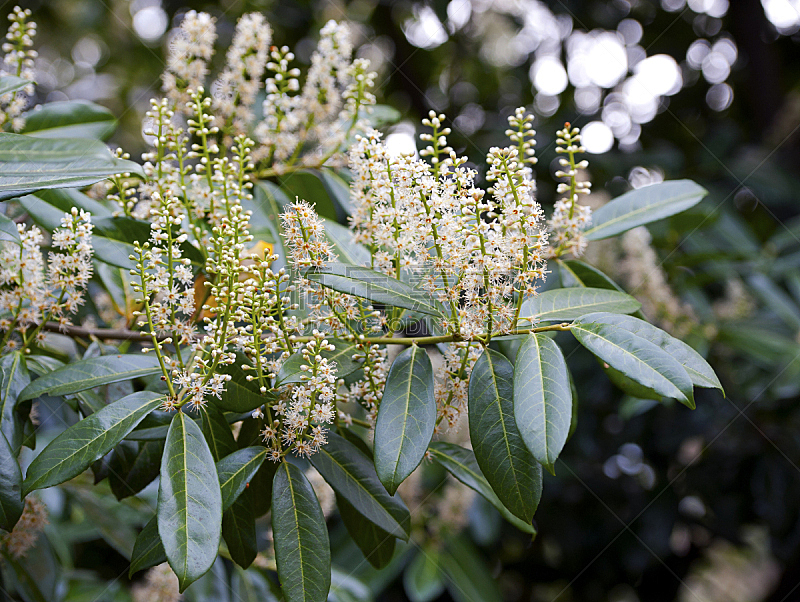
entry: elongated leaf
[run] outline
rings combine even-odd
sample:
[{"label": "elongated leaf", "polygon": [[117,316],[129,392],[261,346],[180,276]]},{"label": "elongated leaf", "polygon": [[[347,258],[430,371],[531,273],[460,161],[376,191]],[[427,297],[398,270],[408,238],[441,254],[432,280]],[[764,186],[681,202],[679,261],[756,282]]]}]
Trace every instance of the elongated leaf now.
[{"label": "elongated leaf", "polygon": [[461,536],[447,543],[445,551],[440,555],[439,565],[447,579],[447,589],[453,599],[457,602],[469,602],[489,600],[503,600],[502,595],[486,564],[466,537]]},{"label": "elongated leaf", "polygon": [[23,429],[26,417],[29,410],[29,403],[26,411],[22,411],[19,404],[23,399],[21,394],[31,381],[23,355],[19,352],[12,352],[0,357],[0,410],[0,430],[6,437],[16,457],[19,453],[24,437]]},{"label": "elongated leaf", "polygon": [[207,572],[216,559],[221,536],[222,505],[219,481],[212,455],[199,427],[182,412],[178,412],[171,423],[162,460],[158,505],[158,531],[170,565],[178,578],[181,592]]},{"label": "elongated leaf", "polygon": [[[337,378],[344,378],[359,369],[363,363],[353,360],[353,356],[357,351],[354,345],[340,339],[332,338],[326,340],[335,347],[334,351],[325,350],[320,355],[337,366]],[[302,382],[301,376],[309,374],[300,368],[306,363],[301,352],[296,352],[285,361],[276,375],[275,386],[281,386],[286,384]]]},{"label": "elongated leaf", "polygon": [[589,313],[602,311],[625,314],[637,311],[642,306],[636,299],[622,292],[598,288],[564,288],[549,290],[529,298],[524,301],[521,311],[521,317],[555,321],[566,320],[572,320]]},{"label": "elongated leaf", "polygon": [[363,245],[354,240],[353,233],[350,229],[331,220],[324,220],[325,230],[326,237],[332,246],[335,254],[343,262],[354,265],[366,266],[370,264],[371,259],[371,255],[368,249]]},{"label": "elongated leaf", "polygon": [[73,394],[99,386],[157,374],[161,372],[157,358],[153,355],[131,354],[123,355],[101,356],[77,361],[66,365],[37,379],[25,388],[20,395],[20,401],[36,398],[45,395],[57,396]]},{"label": "elongated leaf", "polygon": [[704,188],[689,180],[676,180],[655,184],[630,191],[614,199],[593,213],[592,218],[592,226],[584,232],[588,240],[598,240],[617,235],[638,226],[659,220],[681,212],[699,203],[708,193]]},{"label": "elongated leaf", "polygon": [[212,405],[209,405],[201,409],[200,416],[201,414],[202,431],[205,437],[214,460],[218,461],[232,453],[237,449],[235,440],[231,429],[222,412]]},{"label": "elongated leaf", "polygon": [[420,549],[403,574],[403,581],[404,589],[411,602],[431,602],[439,598],[445,588],[445,578],[439,567],[439,551],[433,546],[427,546]]},{"label": "elongated leaf", "polygon": [[216,467],[219,478],[223,511],[228,509],[246,488],[248,483],[254,476],[263,463],[266,456],[266,448],[253,446],[238,450],[218,461]]},{"label": "elongated leaf", "polygon": [[25,124],[21,133],[37,137],[50,138],[89,138],[101,140],[105,140],[112,135],[116,127],[116,121],[112,113],[106,108],[91,102],[79,100],[48,103],[39,108],[25,114]]},{"label": "elongated leaf", "polygon": [[246,569],[252,564],[258,552],[257,543],[255,519],[251,505],[243,498],[238,498],[229,509],[224,512],[222,522],[222,535],[232,559],[238,565]]},{"label": "elongated leaf", "polygon": [[161,458],[163,454],[164,445],[163,441],[153,441],[138,443],[123,441],[112,453],[107,466],[109,482],[113,493],[118,500],[137,494],[154,480],[159,474]]},{"label": "elongated leaf", "polygon": [[163,397],[151,392],[136,392],[105,407],[59,434],[33,461],[29,466],[24,484],[24,496],[34,490],[53,486],[70,479],[79,474],[112,449],[150,412],[159,406],[163,401]]},{"label": "elongated leaf", "polygon": [[[481,471],[473,452],[452,443],[444,442],[434,442],[429,449],[433,458],[457,479],[480,494],[495,507],[506,520],[522,531],[535,536],[538,532],[532,525],[521,520],[514,515],[505,507],[491,487]],[[541,484],[538,490],[538,496],[535,500],[537,507],[541,494]]]},{"label": "elongated leaf", "polygon": [[530,333],[517,354],[514,372],[514,411],[517,427],[527,447],[536,460],[553,473],[553,465],[567,440],[572,416],[572,396],[566,363],[560,348],[552,339],[544,335]]},{"label": "elongated leaf", "polygon": [[336,504],[343,522],[349,534],[362,552],[369,563],[377,569],[383,568],[393,559],[396,542],[396,538],[365,518],[342,496],[336,495]]},{"label": "elongated leaf", "polygon": [[7,75],[0,78],[0,95],[3,95],[19,91],[32,83],[30,80],[12,75]]},{"label": "elongated leaf", "polygon": [[375,429],[374,461],[378,476],[390,494],[394,494],[399,486],[416,468],[423,458],[433,435],[436,422],[436,402],[434,396],[434,380],[432,366],[426,350],[413,345],[398,356],[390,368],[378,414]]},{"label": "elongated leaf", "polygon": [[167,561],[166,554],[158,532],[158,523],[157,516],[154,515],[151,520],[147,523],[136,539],[131,557],[131,561],[129,571],[129,577],[141,570],[147,569]]},{"label": "elongated leaf", "polygon": [[502,354],[491,349],[486,349],[473,368],[469,385],[469,423],[470,437],[477,462],[490,485],[505,506],[515,515],[527,523],[531,522],[541,494],[542,469],[529,452],[519,432],[514,418],[513,383],[514,368]]},{"label": "elongated leaf", "polygon": [[405,283],[365,267],[355,266],[341,263],[329,262],[325,266],[309,268],[305,274],[308,279],[339,292],[349,294],[368,299],[373,302],[402,308],[426,314],[435,315],[439,313],[431,304],[426,293],[421,290],[414,289]]},{"label": "elongated leaf", "polygon": [[404,540],[408,540],[409,530],[409,512],[399,496],[390,496],[379,480],[372,462],[351,443],[335,433],[329,433],[327,444],[321,447],[319,452],[310,457],[311,463],[338,494],[349,501],[363,516],[394,536]]},{"label": "elongated leaf", "polygon": [[12,242],[18,244],[21,242],[20,237],[16,223],[4,215],[0,213],[0,242]]},{"label": "elongated leaf", "polygon": [[250,412],[266,403],[273,404],[275,397],[270,391],[263,395],[259,392],[259,384],[257,380],[247,381],[247,375],[241,367],[247,360],[243,355],[237,355],[237,361],[223,369],[223,373],[232,377],[226,384],[225,389],[220,399],[213,399],[214,405],[221,410],[239,413]]},{"label": "elongated leaf", "polygon": [[0,433],[0,528],[10,532],[21,516],[24,507],[21,495],[22,483],[22,477],[19,465],[15,455],[4,434]]},{"label": "elongated leaf", "polygon": [[115,157],[101,141],[87,139],[47,139],[0,132],[0,200],[17,197],[38,190],[56,188],[71,188],[88,186],[115,174],[130,173],[143,177],[142,167],[135,163]]},{"label": "elongated leaf", "polygon": [[315,494],[300,468],[284,460],[276,472],[272,492],[272,523],[275,553],[278,575],[287,602],[325,602],[330,589],[331,579],[331,563],[328,533],[323,514]]},{"label": "elongated leaf", "polygon": [[647,322],[630,316],[622,316],[611,314],[592,314],[591,322],[612,324],[628,331],[635,335],[655,344],[683,366],[694,386],[719,389],[724,395],[724,390],[715,372],[702,356],[689,345]]},{"label": "elongated leaf", "polygon": [[694,409],[692,381],[681,364],[658,346],[616,325],[605,321],[593,322],[594,314],[589,314],[573,323],[571,331],[582,345],[603,361],[629,378],[664,397],[676,399]]}]

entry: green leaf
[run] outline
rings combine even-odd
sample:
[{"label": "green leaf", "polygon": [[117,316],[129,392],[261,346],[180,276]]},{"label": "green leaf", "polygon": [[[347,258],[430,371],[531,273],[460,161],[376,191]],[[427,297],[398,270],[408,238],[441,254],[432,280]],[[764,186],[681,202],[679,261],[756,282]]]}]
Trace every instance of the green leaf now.
[{"label": "green leaf", "polygon": [[404,572],[403,577],[404,590],[411,602],[431,602],[437,599],[444,592],[445,586],[444,576],[439,567],[439,551],[433,546],[427,546],[421,548]]},{"label": "green leaf", "polygon": [[515,515],[527,523],[531,522],[541,495],[542,473],[541,465],[536,462],[528,450],[517,427],[514,416],[513,385],[514,369],[511,363],[500,353],[491,349],[486,349],[473,368],[469,382],[468,407],[470,437],[477,462],[490,485],[505,506]]},{"label": "green leaf", "polygon": [[369,563],[378,570],[387,566],[394,556],[396,538],[365,518],[342,496],[336,495],[336,502],[339,513],[348,532]]},{"label": "green leaf", "polygon": [[112,453],[108,463],[108,475],[110,487],[116,498],[120,500],[138,493],[159,476],[160,463],[164,448],[164,441],[152,441],[137,443],[122,441]]},{"label": "green leaf", "polygon": [[178,578],[181,592],[207,572],[216,561],[221,535],[222,505],[219,480],[212,455],[199,427],[182,412],[177,412],[170,426],[162,461],[157,515],[158,519],[158,531],[170,565]]},{"label": "green leaf", "polygon": [[287,602],[325,602],[330,589],[331,579],[331,563],[329,537],[324,517],[315,493],[300,468],[284,460],[277,469],[272,490],[272,521],[274,545],[278,576]]},{"label": "green leaf", "polygon": [[21,241],[17,226],[15,222],[4,215],[0,213],[0,242],[11,242],[19,245]]},{"label": "green leaf", "polygon": [[599,288],[564,288],[548,290],[525,300],[522,306],[520,315],[525,318],[559,321],[574,320],[588,313],[602,311],[625,314],[637,311],[642,306],[637,300],[625,293]]},{"label": "green leaf", "polygon": [[116,446],[148,414],[163,402],[163,396],[150,392],[136,392],[108,405],[62,432],[37,456],[29,466],[24,484],[23,494],[27,495],[31,491],[56,485],[75,477]]},{"label": "green leaf", "polygon": [[116,158],[102,142],[89,139],[48,139],[8,133],[0,133],[0,200],[14,198],[37,190],[57,188],[72,188],[88,186],[116,174],[129,173],[143,177],[142,167],[131,161]]},{"label": "green leaf", "polygon": [[337,223],[331,220],[324,220],[325,231],[326,237],[333,248],[334,253],[342,262],[354,265],[366,266],[370,264],[371,260],[371,255],[368,249],[363,245],[354,240],[353,232],[348,228]]},{"label": "green leaf", "polygon": [[374,461],[378,476],[390,494],[394,494],[401,483],[413,472],[423,459],[434,432],[437,411],[434,395],[434,381],[432,365],[427,352],[414,344],[398,356],[390,368],[379,409],[375,427]]},{"label": "green leaf", "polygon": [[[430,448],[430,452],[434,460],[446,469],[457,479],[481,495],[496,508],[505,519],[520,530],[535,536],[538,532],[532,525],[521,520],[514,515],[505,507],[489,484],[480,469],[473,452],[452,443],[444,442],[433,442]],[[541,487],[538,488],[538,496],[535,501],[537,506],[541,495]]]},{"label": "green leaf", "polygon": [[141,570],[147,569],[167,561],[166,554],[158,532],[158,523],[157,516],[153,516],[136,538],[131,558],[130,568],[128,573],[129,577]]},{"label": "green leaf", "polygon": [[502,595],[495,580],[492,576],[487,565],[481,558],[468,539],[463,535],[449,542],[439,558],[439,566],[447,578],[447,590],[456,602],[466,602],[503,600]]},{"label": "green leaf", "polygon": [[105,140],[111,136],[116,128],[116,121],[112,113],[104,107],[88,101],[79,100],[48,103],[25,114],[25,124],[21,133],[37,137],[50,138],[87,138]]},{"label": "green leaf", "polygon": [[267,403],[272,403],[275,397],[270,391],[263,395],[259,392],[259,385],[257,380],[247,381],[245,371],[241,369],[242,364],[250,362],[242,355],[237,355],[237,361],[225,367],[221,372],[232,377],[226,384],[220,399],[214,399],[213,404],[221,410],[238,413],[251,412],[255,409]]},{"label": "green leaf", "polygon": [[517,354],[514,372],[514,414],[519,432],[534,458],[553,473],[553,465],[567,440],[572,416],[572,396],[566,363],[560,348],[552,339],[544,335],[530,333]]},{"label": "green leaf", "polygon": [[[362,367],[362,363],[352,359],[357,350],[354,345],[340,339],[330,338],[326,341],[335,347],[334,351],[325,350],[320,355],[331,363],[335,363],[337,368],[337,378],[344,378]],[[300,368],[307,362],[299,351],[292,355],[283,363],[276,376],[275,383],[276,387],[292,383],[298,383],[302,382],[301,376],[309,374]]]},{"label": "green leaf", "polygon": [[251,505],[243,498],[238,498],[229,509],[223,513],[222,526],[222,535],[226,543],[232,560],[246,570],[253,562],[258,552],[255,519]]},{"label": "green leaf", "polygon": [[693,385],[706,388],[717,388],[724,394],[723,388],[714,370],[700,354],[687,344],[653,325],[643,320],[634,317],[611,314],[596,314],[591,317],[591,322],[611,324],[624,329],[656,345],[683,366]]},{"label": "green leaf", "polygon": [[221,411],[212,405],[208,405],[202,408],[200,413],[202,430],[215,462],[233,453],[237,448],[236,443],[230,426]]},{"label": "green leaf", "polygon": [[22,474],[16,456],[4,434],[0,433],[0,528],[10,532],[21,516],[24,506],[21,494],[22,484]]},{"label": "green leaf", "polygon": [[153,355],[131,354],[124,355],[100,356],[74,362],[66,365],[35,380],[20,393],[20,401],[37,398],[44,395],[59,396],[72,394],[103,385],[161,373],[157,357]]},{"label": "green leaf", "polygon": [[26,400],[20,395],[31,382],[24,357],[20,352],[12,352],[0,357],[0,401],[0,430],[6,437],[16,457],[19,453],[24,436],[23,430],[29,407],[23,412],[18,403]]},{"label": "green leaf", "polygon": [[347,216],[343,211],[338,211],[323,181],[319,178],[317,170],[309,169],[302,169],[288,174],[280,179],[280,186],[285,195],[293,202],[297,198],[304,200],[315,206],[315,210],[319,215],[336,220],[342,220]]},{"label": "green leaf", "polygon": [[[664,397],[676,399],[694,409],[692,381],[681,364],[655,344],[603,319],[606,314],[589,314],[572,323],[571,331],[580,343],[600,359],[632,380]],[[597,316],[598,322],[593,321]]]},{"label": "green leaf", "polygon": [[699,203],[708,193],[704,188],[689,180],[677,180],[662,182],[630,191],[614,199],[593,213],[592,218],[592,226],[584,232],[588,240],[599,240],[620,234],[635,227],[653,222],[677,214]]},{"label": "green leaf", "polygon": [[328,436],[328,444],[321,446],[320,451],[310,457],[310,462],[337,493],[351,503],[364,517],[394,536],[404,540],[408,540],[410,519],[408,509],[398,496],[390,496],[378,478],[373,463],[351,443],[332,431]]},{"label": "green leaf", "polygon": [[228,509],[241,494],[264,462],[266,455],[266,448],[258,446],[253,446],[238,450],[218,461],[216,465],[220,486],[223,511]]},{"label": "green leaf", "polygon": [[0,96],[16,92],[33,83],[30,80],[12,75],[7,75],[0,78]]},{"label": "green leaf", "polygon": [[421,313],[435,315],[440,314],[430,303],[428,296],[424,291],[415,289],[403,282],[367,268],[342,263],[330,262],[321,267],[311,267],[305,272],[305,277],[312,281],[339,292],[365,298],[376,303],[402,308]]}]

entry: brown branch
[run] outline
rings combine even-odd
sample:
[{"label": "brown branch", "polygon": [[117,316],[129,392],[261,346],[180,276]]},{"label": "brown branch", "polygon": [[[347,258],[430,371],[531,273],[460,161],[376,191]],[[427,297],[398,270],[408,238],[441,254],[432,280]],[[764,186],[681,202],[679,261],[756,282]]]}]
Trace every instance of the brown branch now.
[{"label": "brown branch", "polygon": [[66,325],[68,326],[61,326],[56,322],[48,322],[44,325],[43,329],[51,332],[55,332],[69,336],[76,337],[104,339],[129,340],[148,342],[152,342],[152,338],[149,334],[142,332],[124,329],[87,328],[78,326]]}]

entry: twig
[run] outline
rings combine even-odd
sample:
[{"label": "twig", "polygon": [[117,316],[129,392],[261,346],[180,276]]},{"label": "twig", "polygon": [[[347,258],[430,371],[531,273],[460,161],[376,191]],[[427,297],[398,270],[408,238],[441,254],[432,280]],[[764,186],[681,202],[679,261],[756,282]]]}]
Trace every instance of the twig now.
[{"label": "twig", "polygon": [[152,337],[147,333],[125,329],[88,328],[70,325],[62,326],[55,322],[48,322],[44,325],[43,329],[51,332],[55,332],[69,336],[76,337],[104,339],[129,340],[152,342]]}]

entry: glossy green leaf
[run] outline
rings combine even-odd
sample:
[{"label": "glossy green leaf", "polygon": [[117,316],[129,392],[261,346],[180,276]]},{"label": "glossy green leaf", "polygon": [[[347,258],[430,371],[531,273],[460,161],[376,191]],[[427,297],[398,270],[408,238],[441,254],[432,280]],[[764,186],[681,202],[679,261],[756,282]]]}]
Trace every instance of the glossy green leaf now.
[{"label": "glossy green leaf", "polygon": [[17,197],[38,190],[56,188],[71,188],[88,186],[116,174],[129,173],[143,177],[142,167],[135,163],[115,157],[101,141],[87,139],[48,139],[8,133],[0,133],[0,200]]},{"label": "glossy green leaf", "polygon": [[223,511],[228,509],[241,494],[264,462],[266,455],[266,448],[258,446],[253,446],[238,450],[218,461],[216,465],[220,486]]},{"label": "glossy green leaf", "polygon": [[12,242],[18,244],[20,243],[20,237],[16,223],[3,214],[0,214],[0,242]]},{"label": "glossy green leaf", "polygon": [[385,568],[393,558],[396,544],[396,538],[365,518],[342,496],[336,495],[336,504],[343,522],[348,532],[369,563],[377,569]]},{"label": "glossy green leaf", "polygon": [[477,462],[490,485],[505,506],[515,515],[527,523],[531,522],[541,494],[542,472],[541,466],[530,454],[517,427],[514,415],[513,387],[514,367],[501,353],[487,348],[475,365],[470,377],[468,400],[470,437]]},{"label": "glossy green leaf", "polygon": [[[596,323],[592,320],[599,315],[589,314],[573,323],[571,331],[580,343],[600,359],[627,377],[664,397],[676,399],[694,409],[692,382],[684,367],[675,359],[655,344],[634,334],[627,330],[602,318]],[[602,317],[606,314],[598,314]]]},{"label": "glossy green leaf", "polygon": [[[506,520],[522,531],[535,536],[538,532],[532,525],[521,520],[514,515],[505,507],[489,484],[481,471],[473,452],[452,443],[444,442],[434,442],[429,449],[434,460],[445,468],[457,479],[480,494],[495,507]],[[541,496],[541,483],[535,499],[537,507]]]},{"label": "glossy green leaf", "polygon": [[45,395],[55,396],[68,395],[103,385],[161,373],[156,355],[131,354],[123,355],[100,356],[74,362],[66,365],[35,380],[21,392],[20,401],[36,398]]},{"label": "glossy green leaf", "polygon": [[161,459],[164,447],[163,441],[152,441],[137,443],[122,441],[112,453],[108,463],[108,476],[111,489],[118,500],[137,494],[154,480],[159,474]]},{"label": "glossy green leaf", "polygon": [[[358,352],[354,345],[340,339],[332,338],[326,340],[335,347],[334,351],[325,350],[320,355],[337,366],[337,378],[344,378],[359,369],[363,364],[359,361],[353,360],[353,355]],[[309,374],[300,368],[306,363],[301,352],[296,352],[283,363],[276,376],[275,383],[276,387],[292,383],[302,382],[301,376]]]},{"label": "glossy green leaf", "polygon": [[0,433],[0,528],[10,532],[21,516],[24,506],[21,494],[22,484],[22,474],[16,457],[4,434]]},{"label": "glossy green leaf", "polygon": [[591,317],[591,322],[612,324],[628,331],[656,345],[683,366],[693,385],[706,388],[715,388],[724,393],[722,386],[714,370],[700,354],[686,343],[670,335],[664,331],[645,321],[634,317],[611,314],[596,314]]},{"label": "glossy green leaf", "polygon": [[24,357],[20,352],[11,352],[0,357],[0,430],[6,437],[16,457],[19,453],[24,436],[24,425],[29,408],[28,404],[28,411],[23,411],[19,404],[25,400],[21,394],[31,381]]},{"label": "glossy green leaf", "polygon": [[244,356],[239,355],[236,362],[226,367],[222,372],[232,377],[227,383],[220,399],[214,399],[213,404],[220,410],[239,413],[250,412],[267,403],[273,403],[275,396],[269,391],[264,395],[260,394],[258,380],[247,381],[245,372],[241,367],[243,363],[248,362]]},{"label": "glossy green leaf", "polygon": [[158,523],[157,516],[153,516],[144,527],[136,539],[131,557],[129,572],[129,577],[141,570],[147,569],[167,561],[166,554],[158,532]]},{"label": "glossy green leaf", "polygon": [[305,274],[308,279],[339,292],[365,298],[376,303],[402,308],[421,313],[435,315],[439,313],[431,303],[427,295],[424,291],[416,289],[401,281],[364,267],[350,265],[342,263],[330,262],[321,267],[313,267],[308,269]]},{"label": "glossy green leaf", "polygon": [[323,181],[319,176],[319,171],[315,169],[301,169],[288,174],[280,179],[280,188],[293,203],[296,198],[304,200],[315,206],[316,213],[330,219],[345,221],[346,215],[342,210],[338,209]]},{"label": "glossy green leaf", "polygon": [[439,566],[439,551],[433,546],[427,546],[421,548],[403,573],[403,584],[405,592],[411,602],[431,602],[439,598],[445,588],[445,578]]},{"label": "glossy green leaf", "polygon": [[399,496],[390,496],[378,478],[373,463],[351,443],[337,434],[330,432],[328,436],[328,443],[320,448],[319,452],[310,457],[311,463],[338,494],[349,501],[363,516],[396,537],[407,540],[409,533],[409,512]]},{"label": "glossy green leaf", "polygon": [[635,227],[653,222],[677,214],[699,203],[709,192],[691,180],[675,180],[655,184],[630,191],[614,199],[594,212],[592,216],[592,226],[584,232],[588,240],[599,240],[620,234]]},{"label": "glossy green leaf", "polygon": [[106,406],[62,432],[35,458],[28,468],[24,484],[24,496],[34,490],[57,485],[78,475],[116,446],[150,412],[158,407],[163,401],[163,396],[150,392],[137,392]]},{"label": "glossy green leaf", "polygon": [[212,455],[199,427],[182,412],[177,412],[171,424],[168,433],[162,462],[158,500],[158,531],[170,565],[178,578],[181,592],[207,572],[216,560],[221,536],[222,504],[219,480]]},{"label": "glossy green leaf", "polygon": [[222,524],[222,536],[227,546],[232,560],[242,568],[247,569],[253,562],[258,552],[255,519],[251,505],[243,498],[238,498],[229,509],[223,513]]},{"label": "glossy green leaf", "polygon": [[215,462],[233,453],[237,448],[235,440],[230,426],[221,411],[210,404],[205,407],[201,408],[200,414],[202,430]]},{"label": "glossy green leaf", "polygon": [[514,413],[518,429],[528,449],[536,460],[552,473],[554,464],[568,437],[572,414],[572,396],[567,366],[560,348],[552,339],[544,335],[531,333],[526,338],[518,352],[514,372]]},{"label": "glossy green leaf", "polygon": [[436,403],[434,395],[434,379],[432,366],[427,352],[414,344],[401,353],[394,361],[389,371],[375,426],[374,462],[378,476],[390,494],[394,494],[399,486],[420,464],[431,440],[436,423]]},{"label": "glossy green leaf", "polygon": [[16,92],[21,90],[32,83],[30,80],[12,75],[6,75],[0,78],[0,96]]},{"label": "glossy green leaf", "polygon": [[116,127],[116,121],[112,113],[104,107],[88,101],[79,100],[48,103],[25,114],[25,124],[20,133],[42,138],[89,138],[101,140],[105,140],[112,135]]},{"label": "glossy green leaf", "polygon": [[331,560],[328,533],[324,517],[315,493],[300,468],[284,460],[277,469],[272,490],[272,525],[277,571],[286,602],[326,602],[331,582]]},{"label": "glossy green leaf", "polygon": [[566,321],[576,319],[585,314],[600,311],[627,314],[636,311],[642,306],[637,300],[625,293],[601,288],[580,288],[575,287],[549,290],[528,298],[523,303],[520,315],[524,318],[534,318],[544,321]]},{"label": "glossy green leaf", "polygon": [[342,261],[349,264],[356,265],[369,266],[371,259],[371,255],[368,249],[360,243],[354,240],[353,232],[348,228],[337,223],[331,220],[324,220],[325,230],[326,237],[332,246],[335,254]]}]

